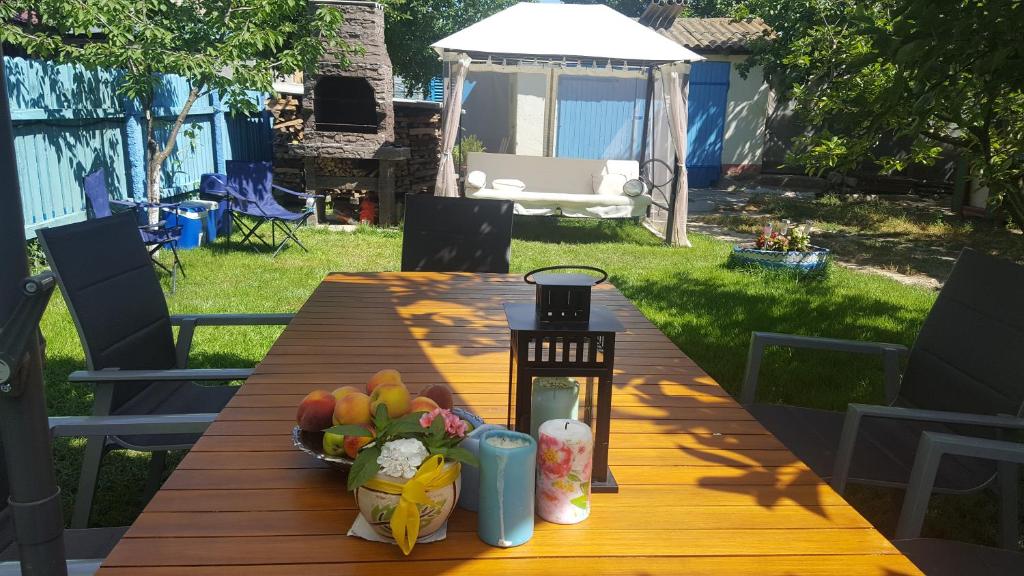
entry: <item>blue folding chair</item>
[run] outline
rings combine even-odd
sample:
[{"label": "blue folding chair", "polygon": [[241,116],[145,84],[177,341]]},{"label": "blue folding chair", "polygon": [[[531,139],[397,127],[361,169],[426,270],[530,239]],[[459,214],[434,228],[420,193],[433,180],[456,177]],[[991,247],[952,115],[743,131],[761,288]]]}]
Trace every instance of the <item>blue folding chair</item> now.
[{"label": "blue folding chair", "polygon": [[[180,269],[183,277],[187,277],[176,249],[176,242],[181,238],[182,230],[181,226],[166,227],[165,222],[161,221],[155,224],[139,225],[140,235],[153,263],[171,276],[171,293],[176,290],[176,272]],[[111,199],[106,184],[105,169],[101,168],[85,176],[84,181],[84,190],[92,211],[92,218],[103,218],[112,215],[111,203],[135,210],[140,210],[156,207],[162,210],[174,210],[178,204],[141,202]],[[173,255],[173,261],[170,269],[156,258],[156,254],[163,247],[169,247]]]},{"label": "blue folding chair", "polygon": [[[290,240],[308,252],[294,232],[303,225],[313,213],[310,205],[302,212],[293,212],[280,205],[273,195],[274,190],[305,199],[317,198],[322,196],[297,192],[273,184],[272,162],[226,161],[227,173],[223,183],[223,190],[227,200],[227,216],[229,220],[228,242],[231,242],[231,232],[236,225],[243,234],[240,244],[248,243],[259,252],[257,241],[274,251],[275,257]],[[218,193],[220,188],[217,184],[221,175],[212,175],[206,186],[208,193]],[[257,232],[264,223],[271,223],[271,238],[270,242]],[[236,216],[243,215],[257,220],[252,224]],[[279,244],[275,238],[279,230],[283,236]]]}]

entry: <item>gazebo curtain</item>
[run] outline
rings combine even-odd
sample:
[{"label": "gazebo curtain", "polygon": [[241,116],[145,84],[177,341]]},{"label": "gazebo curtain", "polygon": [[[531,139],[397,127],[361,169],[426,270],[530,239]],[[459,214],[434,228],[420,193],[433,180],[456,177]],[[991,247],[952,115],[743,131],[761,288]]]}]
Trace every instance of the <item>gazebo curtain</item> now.
[{"label": "gazebo curtain", "polygon": [[671,219],[672,225],[671,236],[673,245],[688,247],[691,245],[687,236],[688,194],[688,185],[686,168],[687,130],[687,113],[688,79],[690,67],[689,63],[676,63],[660,66],[661,82],[669,124],[669,131],[673,143],[679,176],[674,193],[673,213]]},{"label": "gazebo curtain", "polygon": [[435,196],[458,197],[458,192],[454,160],[452,153],[457,137],[461,117],[463,86],[471,60],[467,54],[452,54],[450,59],[446,56],[446,62],[449,66],[448,81],[445,92],[442,119],[441,154],[435,187]]}]

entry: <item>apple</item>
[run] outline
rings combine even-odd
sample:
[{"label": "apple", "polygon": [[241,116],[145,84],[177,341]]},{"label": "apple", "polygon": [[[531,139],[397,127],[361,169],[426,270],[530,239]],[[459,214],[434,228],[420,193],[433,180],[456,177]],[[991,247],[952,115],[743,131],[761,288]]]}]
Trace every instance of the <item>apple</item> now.
[{"label": "apple", "polygon": [[323,451],[326,455],[335,457],[340,456],[346,452],[345,445],[346,436],[341,435],[328,432],[324,434],[323,441]]},{"label": "apple", "polygon": [[299,404],[296,417],[297,424],[303,431],[321,431],[332,426],[332,416],[335,410],[335,398],[326,390],[317,389],[309,393]]},{"label": "apple", "polygon": [[366,388],[366,393],[371,394],[380,386],[387,385],[391,385],[395,384],[404,386],[399,371],[394,369],[383,369],[374,374],[367,383]]},{"label": "apple", "polygon": [[333,412],[333,424],[369,425],[372,419],[370,410],[371,404],[371,400],[369,396],[360,392],[352,392],[346,394],[340,399],[337,402]]},{"label": "apple", "polygon": [[389,418],[397,418],[410,412],[411,399],[408,391],[403,384],[386,384],[376,387],[370,397],[370,413],[376,414],[378,407],[382,405],[386,406]]}]

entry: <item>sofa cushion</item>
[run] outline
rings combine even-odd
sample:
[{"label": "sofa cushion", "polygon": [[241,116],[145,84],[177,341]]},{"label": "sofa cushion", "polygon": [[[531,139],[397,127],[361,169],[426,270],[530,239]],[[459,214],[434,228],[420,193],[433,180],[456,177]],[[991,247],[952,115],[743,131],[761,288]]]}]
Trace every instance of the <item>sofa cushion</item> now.
[{"label": "sofa cushion", "polygon": [[525,183],[517,179],[495,179],[492,183],[491,189],[518,192],[525,190],[526,186]]},{"label": "sofa cushion", "polygon": [[534,205],[539,204],[549,204],[553,206],[566,205],[611,206],[629,206],[635,204],[636,199],[620,195],[600,194],[581,194],[546,192],[497,190],[485,188],[471,193],[472,198],[483,199],[492,199],[507,200]]},{"label": "sofa cushion", "polygon": [[484,188],[486,185],[486,173],[476,170],[468,173],[466,177],[466,184],[471,187],[476,188]]},{"label": "sofa cushion", "polygon": [[623,195],[623,187],[627,180],[627,176],[620,174],[606,173],[592,175],[593,189],[594,193],[600,195]]}]

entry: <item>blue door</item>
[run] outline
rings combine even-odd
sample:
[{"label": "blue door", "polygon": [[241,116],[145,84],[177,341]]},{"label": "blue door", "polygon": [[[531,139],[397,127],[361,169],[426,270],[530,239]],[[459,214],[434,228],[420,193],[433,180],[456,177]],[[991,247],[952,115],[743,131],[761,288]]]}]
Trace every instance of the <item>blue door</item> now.
[{"label": "blue door", "polygon": [[640,154],[646,85],[645,80],[637,79],[563,75],[558,80],[557,127],[555,153],[557,157],[588,159],[638,159]]},{"label": "blue door", "polygon": [[729,84],[730,62],[708,62],[693,63],[691,69],[689,87],[688,129],[686,166],[691,187],[707,187],[712,185],[720,178],[728,88]]}]

